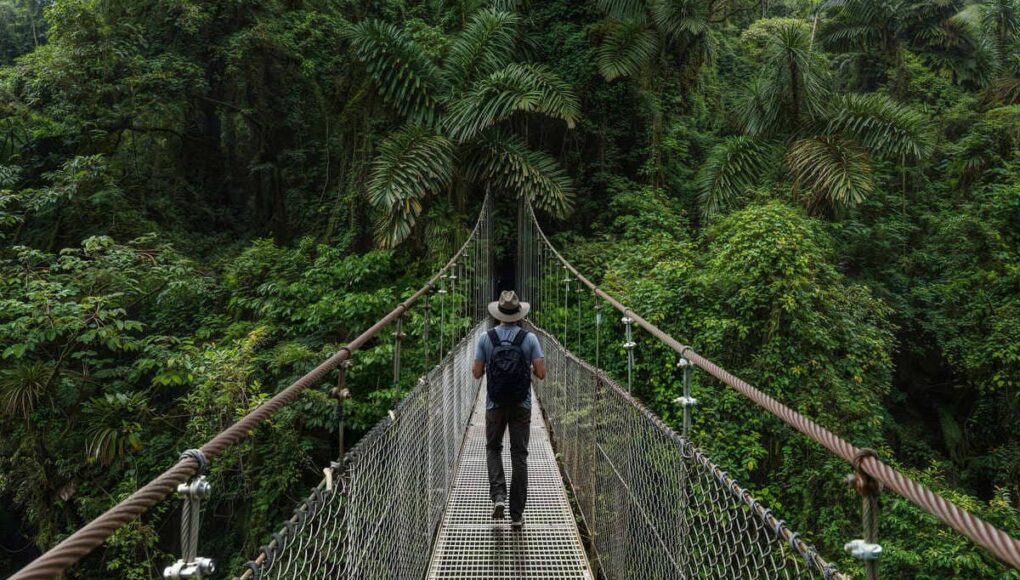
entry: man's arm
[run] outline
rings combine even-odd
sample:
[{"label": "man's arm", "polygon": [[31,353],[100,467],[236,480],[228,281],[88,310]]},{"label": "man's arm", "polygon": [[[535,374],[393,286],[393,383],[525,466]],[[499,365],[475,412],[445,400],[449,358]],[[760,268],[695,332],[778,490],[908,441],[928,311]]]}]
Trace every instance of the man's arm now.
[{"label": "man's arm", "polygon": [[544,358],[537,358],[532,361],[533,369],[533,373],[539,380],[544,380],[546,376],[546,370]]},{"label": "man's arm", "polygon": [[472,369],[472,374],[475,379],[480,379],[484,374],[485,365],[483,361],[475,360]]}]

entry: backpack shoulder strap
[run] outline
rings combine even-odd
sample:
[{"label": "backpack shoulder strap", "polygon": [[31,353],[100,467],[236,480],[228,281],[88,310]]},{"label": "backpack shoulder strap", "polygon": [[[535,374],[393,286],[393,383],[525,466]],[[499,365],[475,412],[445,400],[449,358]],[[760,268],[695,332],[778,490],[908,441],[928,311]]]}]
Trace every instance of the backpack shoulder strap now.
[{"label": "backpack shoulder strap", "polygon": [[494,348],[500,346],[501,341],[495,329],[489,329],[487,334]]},{"label": "backpack shoulder strap", "polygon": [[523,343],[528,333],[524,328],[520,328],[517,333],[512,342],[513,346],[520,347]]}]

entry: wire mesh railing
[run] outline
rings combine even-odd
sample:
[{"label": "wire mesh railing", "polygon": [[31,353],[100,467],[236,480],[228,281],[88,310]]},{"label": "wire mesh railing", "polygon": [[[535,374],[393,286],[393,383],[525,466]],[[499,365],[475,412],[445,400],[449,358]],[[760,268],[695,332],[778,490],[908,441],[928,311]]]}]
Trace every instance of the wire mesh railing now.
[{"label": "wire mesh railing", "polygon": [[[216,489],[216,482],[206,480],[203,474],[210,463],[246,438],[261,424],[308,389],[321,384],[339,369],[340,383],[334,391],[340,410],[347,389],[342,388],[346,369],[354,353],[379,336],[384,329],[394,324],[393,389],[395,399],[399,396],[402,371],[400,343],[406,338],[403,325],[411,308],[422,301],[422,333],[424,368],[439,360],[450,360],[460,341],[484,312],[485,302],[494,292],[492,249],[492,200],[488,195],[482,203],[477,220],[460,248],[442,268],[417,291],[311,371],[281,391],[197,449],[189,449],[169,468],[13,575],[10,580],[44,579],[62,575],[113,535],[121,527],[144,514],[176,491],[185,498],[181,529],[181,545],[185,547],[183,557],[163,571],[166,578],[202,577],[215,573],[213,558],[197,556],[202,501]],[[313,493],[314,501],[306,502],[284,528],[290,531],[299,522],[314,521],[321,526],[332,526],[322,514],[343,512],[346,496],[341,491],[357,481],[358,473],[353,471],[350,479],[320,484]],[[245,575],[250,576],[261,569],[272,555],[262,552]],[[278,532],[273,541],[279,546],[289,541],[295,552],[301,549]],[[315,537],[341,537],[347,530],[323,531]],[[303,546],[314,545],[310,529],[304,526]],[[340,454],[343,450],[343,414],[339,412]],[[420,385],[411,394],[421,391]]]},{"label": "wire mesh railing", "polygon": [[[683,380],[684,394],[675,401],[681,406],[685,425],[690,425],[690,408],[695,401],[687,390],[690,369],[696,367],[731,388],[766,412],[853,467],[852,486],[861,496],[863,538],[848,542],[844,549],[861,562],[869,578],[877,578],[881,547],[878,543],[878,494],[883,488],[899,495],[987,550],[1002,562],[1020,570],[1020,541],[970,512],[963,509],[879,459],[873,450],[856,446],[724,369],[664,332],[594,284],[561,256],[545,235],[530,204],[522,200],[518,216],[518,256],[517,285],[522,298],[532,303],[532,321],[566,344],[585,345],[597,368],[611,367],[627,380],[625,393],[628,398],[635,387],[635,326],[645,332],[647,340],[658,343],[675,354],[678,365],[688,365]],[[607,360],[603,310],[618,313],[625,330],[625,360]],[[792,543],[791,532],[782,525],[783,538]],[[816,563],[820,560],[813,555],[808,560]]]},{"label": "wire mesh railing", "polygon": [[551,427],[554,443],[593,545],[597,568],[607,578],[781,578],[798,577],[844,578],[842,574],[734,480],[685,439],[671,429],[607,375],[568,351],[558,340],[541,329],[533,328],[543,339],[548,377],[534,387]]},{"label": "wire mesh railing", "polygon": [[420,577],[427,567],[430,549],[447,501],[463,439],[480,384],[471,377],[475,340],[485,324],[478,324],[423,377],[412,391],[346,455],[342,464],[334,462],[321,482],[295,511],[294,515],[241,571],[240,578],[274,579],[323,578],[367,579]]}]

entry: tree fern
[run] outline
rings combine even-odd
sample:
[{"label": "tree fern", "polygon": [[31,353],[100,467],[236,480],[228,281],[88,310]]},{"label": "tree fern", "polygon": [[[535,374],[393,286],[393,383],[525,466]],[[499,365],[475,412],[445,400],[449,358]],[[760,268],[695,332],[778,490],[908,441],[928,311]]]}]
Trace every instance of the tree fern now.
[{"label": "tree fern", "polygon": [[467,85],[471,82],[500,68],[509,62],[515,48],[515,40],[519,18],[513,13],[486,9],[475,14],[464,29],[453,42],[445,59],[443,73],[448,85],[456,89]]},{"label": "tree fern", "polygon": [[356,56],[366,67],[384,101],[402,115],[430,117],[437,104],[436,96],[439,92],[441,76],[437,67],[425,55],[424,50],[395,25],[376,20],[367,20],[349,27],[345,34]]},{"label": "tree fern", "polygon": [[711,150],[696,178],[702,212],[706,215],[712,215],[733,204],[767,169],[767,161],[770,155],[769,147],[756,139],[740,136],[725,139]]},{"label": "tree fern", "polygon": [[795,191],[803,188],[813,193],[815,197],[809,203],[809,207],[816,210],[826,207],[837,208],[852,207],[862,202],[873,189],[870,163],[866,152],[851,140],[836,136],[825,136],[799,140],[791,145],[787,155],[787,162],[793,178]]},{"label": "tree fern", "polygon": [[571,181],[555,159],[543,152],[531,150],[519,136],[493,129],[481,134],[478,140],[471,144],[466,170],[470,179],[487,182],[498,190],[526,196],[537,206],[559,217],[567,215],[572,208],[574,194]]},{"label": "tree fern", "polygon": [[900,104],[883,94],[874,93],[864,95],[852,94],[841,97],[837,100],[826,131],[831,134],[843,134],[854,138],[876,156],[898,160],[903,156],[916,160],[926,157],[931,149],[931,138],[926,117],[910,107]]},{"label": "tree fern", "polygon": [[537,112],[566,121],[571,129],[580,115],[580,107],[569,86],[547,68],[541,65],[512,63],[488,76],[472,86],[464,97],[451,104],[445,123],[452,136],[460,142],[466,141],[492,125],[508,118],[516,111]]},{"label": "tree fern", "polygon": [[636,21],[627,20],[625,21],[614,21],[605,23],[605,34],[597,51],[597,65],[604,78],[611,81],[617,78],[635,75],[651,61],[659,50],[659,37],[655,31]]},{"label": "tree fern", "polygon": [[385,212],[385,217],[377,226],[377,239],[384,245],[391,246],[399,243],[409,235],[417,218],[423,212],[422,199],[428,195],[449,186],[453,170],[453,145],[449,140],[423,125],[411,124],[391,134],[380,146],[372,165],[367,191],[368,201]]}]

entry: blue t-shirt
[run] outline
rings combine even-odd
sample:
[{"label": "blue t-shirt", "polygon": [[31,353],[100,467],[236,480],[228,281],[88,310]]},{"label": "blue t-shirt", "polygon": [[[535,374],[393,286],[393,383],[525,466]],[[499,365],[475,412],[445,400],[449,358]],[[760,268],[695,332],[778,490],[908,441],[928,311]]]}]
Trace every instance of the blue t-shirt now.
[{"label": "blue t-shirt", "polygon": [[[536,335],[530,331],[520,346],[526,359],[532,361],[544,358],[544,353]],[[487,332],[482,334],[477,342],[475,352],[475,361],[487,363],[492,354],[494,347]],[[521,329],[517,324],[500,324],[494,328],[499,338],[506,341],[512,341]],[[527,409],[531,409],[531,396],[530,391],[520,406]],[[490,410],[499,406],[490,399],[486,394],[486,409]]]}]

